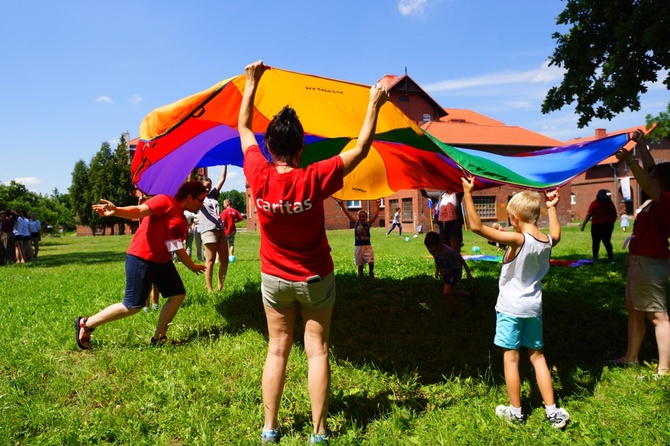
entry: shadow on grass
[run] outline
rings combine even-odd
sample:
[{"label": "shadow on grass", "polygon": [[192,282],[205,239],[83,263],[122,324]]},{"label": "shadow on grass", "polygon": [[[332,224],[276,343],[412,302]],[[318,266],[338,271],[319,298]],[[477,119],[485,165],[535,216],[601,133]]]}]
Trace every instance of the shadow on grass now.
[{"label": "shadow on grass", "polygon": [[[495,329],[495,306],[498,290],[499,264],[478,262],[471,266],[475,280],[463,288],[473,290],[477,297],[475,307],[470,309],[465,298],[457,301],[457,318],[447,318],[446,303],[442,295],[442,281],[424,275],[407,277],[401,280],[385,279],[359,282],[355,274],[340,274],[337,278],[338,295],[333,320],[331,339],[333,355],[336,361],[359,367],[367,366],[399,377],[417,376],[421,385],[438,383],[451,376],[480,378],[488,372],[496,384],[504,384],[502,350],[493,344]],[[625,257],[622,253],[615,265],[601,263],[579,267],[552,267],[544,280],[544,324],[545,356],[554,376],[557,397],[562,398],[592,394],[603,369],[603,360],[621,356],[625,350],[627,317],[624,307]],[[258,284],[250,284],[217,304],[217,311],[230,322],[227,326],[193,336],[238,332],[250,329],[267,334]],[[522,348],[521,375],[532,382],[530,395],[524,397],[533,407],[542,407],[542,402],[526,352]],[[647,358],[656,358],[655,342],[652,337],[644,342],[642,355]],[[347,406],[347,402],[333,393],[332,407]],[[302,331],[298,323],[295,336],[295,344],[302,345]],[[368,400],[356,402],[363,416]],[[377,415],[385,409],[375,405],[370,410]]]}]

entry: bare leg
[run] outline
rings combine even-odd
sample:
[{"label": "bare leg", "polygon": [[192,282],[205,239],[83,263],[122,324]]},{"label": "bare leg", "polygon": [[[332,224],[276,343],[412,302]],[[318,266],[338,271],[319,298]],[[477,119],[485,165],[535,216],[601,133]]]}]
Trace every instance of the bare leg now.
[{"label": "bare leg", "polygon": [[658,312],[654,313],[648,313],[648,316],[654,326],[658,349],[659,358],[658,371],[659,374],[666,374],[670,373],[670,320],[667,312]]},{"label": "bare leg", "polygon": [[639,360],[639,353],[646,331],[646,326],[644,317],[645,313],[634,309],[632,303],[627,302],[626,305],[629,315],[628,322],[627,345],[627,350],[623,359],[627,362],[635,362]]},{"label": "bare leg", "polygon": [[329,339],[332,314],[332,307],[325,310],[316,311],[301,309],[302,318],[305,322],[305,331],[304,335],[305,349],[308,361],[308,387],[312,409],[312,414],[314,426],[314,433],[322,435],[326,433],[330,391],[329,343]]},{"label": "bare leg", "polygon": [[364,265],[359,265],[358,268],[358,278],[359,280],[363,280],[364,276]]},{"label": "bare leg", "polygon": [[297,306],[284,309],[275,309],[264,305],[267,320],[269,339],[268,352],[263,370],[262,385],[265,419],[264,430],[276,429],[279,425],[278,418],[278,412],[286,375],[286,366],[292,345],[295,321],[298,311]]},{"label": "bare leg", "polygon": [[213,270],[215,265],[218,249],[218,243],[205,243],[205,264],[206,268],[205,272],[205,276],[207,291],[211,293],[213,290],[212,286]]},{"label": "bare leg", "polygon": [[168,297],[166,302],[163,306],[161,310],[154,335],[154,339],[159,339],[166,334],[170,323],[171,323],[178,311],[186,295],[182,294]]},{"label": "bare leg", "polygon": [[462,243],[461,241],[455,241],[453,240],[449,242],[450,247],[460,254],[461,253]]},{"label": "bare leg", "polygon": [[222,291],[229,263],[228,254],[228,246],[226,236],[222,233],[221,238],[217,246],[217,250],[220,263],[218,274],[217,291]]},{"label": "bare leg", "polygon": [[504,355],[504,374],[507,391],[510,402],[511,405],[515,407],[521,407],[521,398],[520,394],[521,388],[521,384],[519,370],[519,350],[505,350]]},{"label": "bare leg", "polygon": [[546,406],[551,406],[555,404],[553,385],[551,375],[542,350],[537,350],[529,349],[529,355],[531,363],[535,371],[536,378],[540,392]]},{"label": "bare leg", "polygon": [[369,275],[372,280],[375,280],[374,269],[374,262],[372,262],[368,264],[369,268]]}]

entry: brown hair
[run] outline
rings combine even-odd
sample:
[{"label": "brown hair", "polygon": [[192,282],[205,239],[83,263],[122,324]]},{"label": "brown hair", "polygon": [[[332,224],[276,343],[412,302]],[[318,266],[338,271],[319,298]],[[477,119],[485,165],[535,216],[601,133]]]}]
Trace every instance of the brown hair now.
[{"label": "brown hair", "polygon": [[197,181],[188,181],[183,183],[177,192],[174,197],[177,200],[183,200],[190,195],[195,198],[200,195],[205,194],[207,191],[204,185]]},{"label": "brown hair", "polygon": [[431,231],[426,233],[424,240],[424,245],[428,247],[429,246],[434,246],[438,245],[442,242],[440,237],[438,233],[433,231]]}]

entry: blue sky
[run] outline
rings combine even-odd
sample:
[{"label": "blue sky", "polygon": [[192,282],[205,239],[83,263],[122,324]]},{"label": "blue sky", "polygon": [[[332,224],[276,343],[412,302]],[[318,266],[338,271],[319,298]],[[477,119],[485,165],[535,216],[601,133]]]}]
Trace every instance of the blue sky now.
[{"label": "blue sky", "polygon": [[[561,69],[546,66],[556,44],[550,36],[558,30],[554,20],[566,5],[560,0],[509,0],[502,3],[482,0],[296,1],[235,1],[117,0],[109,2],[66,0],[58,2],[0,0],[0,61],[0,183],[16,180],[38,193],[67,192],[76,161],[89,162],[105,140],[115,146],[123,131],[138,136],[140,122],[151,110],[207,88],[221,80],[242,73],[245,64],[259,59],[279,68],[370,85],[386,74],[402,75],[405,71],[443,107],[471,109],[508,124],[522,127],[561,140],[593,135],[596,127],[614,130],[644,124],[644,116],[666,110],[670,92],[661,85],[652,85],[642,101],[642,111],[623,113],[610,122],[595,121],[586,129],[578,129],[572,107],[544,116],[539,109],[548,89],[561,83]],[[244,180],[240,168],[231,168],[224,189],[243,190]],[[211,176],[218,176],[220,169],[212,168]]]}]

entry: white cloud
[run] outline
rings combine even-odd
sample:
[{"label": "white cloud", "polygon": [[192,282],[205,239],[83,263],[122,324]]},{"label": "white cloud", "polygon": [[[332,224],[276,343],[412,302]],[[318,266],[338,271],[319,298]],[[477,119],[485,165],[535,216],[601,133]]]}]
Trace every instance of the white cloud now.
[{"label": "white cloud", "polygon": [[96,98],[96,102],[106,103],[109,104],[113,104],[113,100],[109,97],[107,96],[100,96]]},{"label": "white cloud", "polygon": [[410,15],[420,15],[424,13],[426,9],[428,0],[398,0],[397,6],[401,14],[405,16]]},{"label": "white cloud", "polygon": [[542,64],[538,69],[523,71],[506,71],[486,74],[474,77],[451,80],[446,80],[430,84],[424,85],[424,88],[427,92],[432,93],[450,90],[457,90],[495,86],[518,84],[548,84],[563,78],[564,70],[555,66],[550,66],[548,61]]},{"label": "white cloud", "polygon": [[139,94],[135,93],[130,97],[129,101],[134,104],[138,104],[142,102],[143,100],[143,96],[142,98]]},{"label": "white cloud", "polygon": [[[12,180],[16,182],[25,186],[29,189],[31,189],[31,186],[35,186],[40,184],[44,181],[36,177],[19,177]],[[9,181],[4,184],[9,184]]]}]

